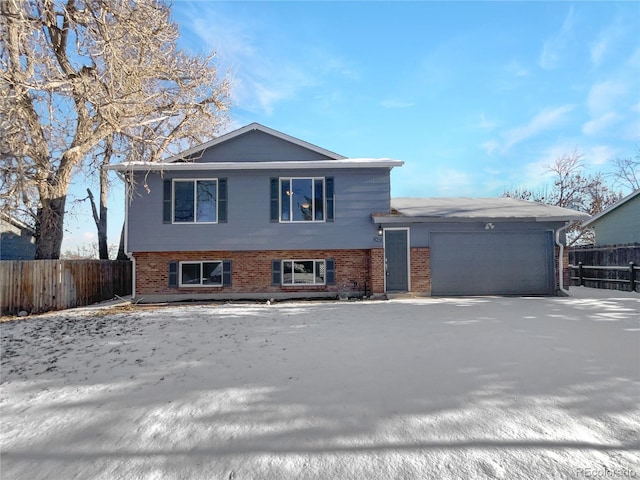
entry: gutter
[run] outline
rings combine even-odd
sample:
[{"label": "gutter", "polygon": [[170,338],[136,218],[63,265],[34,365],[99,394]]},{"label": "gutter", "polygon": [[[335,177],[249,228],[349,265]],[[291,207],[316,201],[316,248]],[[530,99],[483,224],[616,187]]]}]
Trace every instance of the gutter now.
[{"label": "gutter", "polygon": [[129,217],[128,213],[129,207],[129,193],[130,185],[125,176],[122,172],[116,171],[117,176],[124,182],[125,186],[125,208],[124,231],[124,253],[129,259],[132,263],[132,301],[135,297],[136,279],[136,262],[135,258],[129,250],[128,245]]},{"label": "gutter", "polygon": [[570,296],[569,291],[564,288],[563,262],[564,248],[564,244],[560,240],[560,232],[564,230],[570,226],[570,222],[566,222],[564,226],[556,230],[555,240],[556,244],[560,247],[559,254],[559,259],[558,276],[559,282],[558,284],[560,292],[566,296]]}]

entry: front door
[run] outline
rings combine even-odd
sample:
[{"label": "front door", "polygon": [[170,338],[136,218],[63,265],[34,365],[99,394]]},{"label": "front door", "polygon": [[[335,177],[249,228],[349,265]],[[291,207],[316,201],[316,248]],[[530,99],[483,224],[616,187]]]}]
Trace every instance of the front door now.
[{"label": "front door", "polygon": [[408,230],[403,229],[401,230],[385,230],[384,242],[386,285],[386,291],[392,292],[395,291],[408,291]]}]

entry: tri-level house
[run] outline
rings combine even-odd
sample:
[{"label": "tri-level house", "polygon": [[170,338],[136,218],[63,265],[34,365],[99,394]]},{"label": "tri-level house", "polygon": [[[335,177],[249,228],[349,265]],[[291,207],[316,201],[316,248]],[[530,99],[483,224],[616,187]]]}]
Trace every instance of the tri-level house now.
[{"label": "tri-level house", "polygon": [[383,158],[348,158],[259,124],[253,123],[157,164],[127,162],[109,167],[119,172],[128,186],[125,229],[126,251],[134,263],[134,297],[140,301],[207,299],[327,297],[405,292],[416,294],[555,294],[562,286],[562,229],[570,219],[583,218],[578,212],[509,199],[390,199],[390,169],[404,165],[402,161]]}]

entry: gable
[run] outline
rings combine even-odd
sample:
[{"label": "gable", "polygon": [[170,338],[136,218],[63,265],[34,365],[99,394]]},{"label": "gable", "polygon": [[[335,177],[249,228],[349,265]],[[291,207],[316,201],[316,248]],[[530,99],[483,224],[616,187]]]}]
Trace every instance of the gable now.
[{"label": "gable", "polygon": [[591,221],[588,226],[595,230],[596,244],[602,245],[609,244],[617,244],[640,243],[640,194],[636,196],[610,210],[605,214],[596,219]]},{"label": "gable", "polygon": [[262,162],[285,161],[306,161],[331,160],[335,159],[316,150],[302,146],[259,130],[251,130],[242,134],[208,147],[202,152],[197,153],[192,156],[193,160],[198,163],[225,162]]}]

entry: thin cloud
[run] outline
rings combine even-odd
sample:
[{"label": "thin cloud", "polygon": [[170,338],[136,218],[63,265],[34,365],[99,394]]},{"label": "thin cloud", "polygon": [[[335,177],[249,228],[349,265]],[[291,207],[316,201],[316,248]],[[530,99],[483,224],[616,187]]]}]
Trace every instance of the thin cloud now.
[{"label": "thin cloud", "polygon": [[498,141],[494,140],[490,140],[483,142],[480,146],[487,154],[491,156],[495,152],[500,149],[500,144]]},{"label": "thin cloud", "polygon": [[582,132],[586,135],[590,136],[599,134],[605,131],[614,125],[620,120],[620,116],[613,112],[608,112],[596,118],[591,120],[587,122],[583,125]]},{"label": "thin cloud", "polygon": [[232,83],[231,97],[233,105],[247,110],[271,115],[278,104],[295,97],[303,90],[323,84],[325,78],[330,75],[336,75],[342,78],[357,79],[358,73],[343,59],[319,48],[313,51],[307,51],[303,61],[294,61],[295,53],[290,51],[294,46],[288,46],[289,52],[274,48],[281,47],[260,40],[268,37],[267,27],[255,19],[228,17],[216,10],[214,6],[207,4],[207,8],[200,8],[187,13],[188,21],[184,22],[201,43],[218,52],[218,57],[223,66],[230,72]]},{"label": "thin cloud", "polygon": [[473,181],[470,174],[466,171],[451,169],[443,169],[435,172],[436,187],[440,195],[464,195],[473,190]]},{"label": "thin cloud", "polygon": [[600,145],[592,147],[584,154],[584,159],[592,165],[601,165],[606,164],[609,160],[615,156],[616,152],[609,146]]},{"label": "thin cloud", "polygon": [[483,111],[479,116],[478,120],[473,126],[476,128],[484,130],[490,130],[494,129],[497,125],[497,122],[487,119],[485,114]]},{"label": "thin cloud", "polygon": [[559,31],[548,38],[544,43],[539,59],[539,66],[544,69],[553,69],[559,65],[567,48],[574,24],[574,8],[571,7]]},{"label": "thin cloud", "polygon": [[396,109],[400,109],[412,107],[416,104],[412,103],[414,102],[410,102],[392,99],[387,99],[389,100],[384,100],[380,102],[380,105],[385,108]]},{"label": "thin cloud", "polygon": [[530,122],[525,125],[511,129],[503,135],[504,140],[503,150],[506,151],[512,147],[539,134],[544,131],[549,130],[563,123],[567,115],[574,109],[574,105],[564,105],[559,107],[551,109],[545,109],[533,118]]},{"label": "thin cloud", "polygon": [[615,49],[615,45],[618,41],[627,31],[627,27],[623,24],[622,20],[619,16],[608,26],[601,31],[590,47],[590,56],[592,64],[596,67],[600,66],[605,60],[607,54]]},{"label": "thin cloud", "polygon": [[617,80],[609,80],[592,85],[587,98],[587,106],[591,115],[596,115],[610,111],[615,108],[619,99],[627,94],[629,89],[628,85],[625,82]]},{"label": "thin cloud", "polygon": [[504,70],[510,75],[516,77],[525,77],[530,75],[530,71],[517,61],[513,61],[506,65],[505,64]]}]

